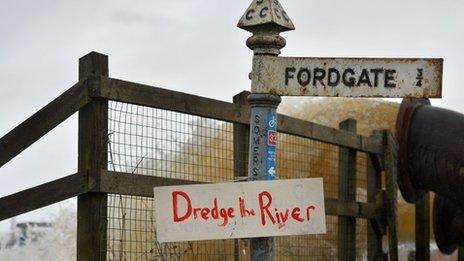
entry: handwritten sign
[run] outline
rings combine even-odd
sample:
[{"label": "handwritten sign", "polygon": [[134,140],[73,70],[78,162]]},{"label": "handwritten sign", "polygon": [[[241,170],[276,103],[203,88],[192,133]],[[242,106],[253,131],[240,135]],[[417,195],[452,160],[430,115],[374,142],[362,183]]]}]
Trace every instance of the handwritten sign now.
[{"label": "handwritten sign", "polygon": [[402,98],[410,97],[423,98],[440,98],[442,93],[442,75],[443,59],[385,58],[310,58],[288,57],[255,56],[253,63],[252,84],[252,93],[268,93],[285,96],[317,96],[340,97],[379,97]]},{"label": "handwritten sign", "polygon": [[260,237],[311,234],[322,234],[326,232],[325,215],[322,178],[283,180],[212,184],[158,187],[154,187],[154,199],[157,242],[167,242]]}]

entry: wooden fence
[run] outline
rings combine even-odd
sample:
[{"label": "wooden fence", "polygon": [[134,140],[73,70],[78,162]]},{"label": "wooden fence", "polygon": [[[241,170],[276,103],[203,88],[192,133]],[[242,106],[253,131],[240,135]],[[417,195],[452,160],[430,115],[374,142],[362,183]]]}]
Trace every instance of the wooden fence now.
[{"label": "wooden fence", "polygon": [[[234,147],[234,176],[246,176],[246,154],[235,152],[248,150],[249,121],[250,113],[246,101],[247,91],[234,97],[234,102],[230,103],[120,80],[108,78],[108,56],[93,52],[79,59],[79,82],[0,139],[0,168],[51,130],[75,113],[79,111],[78,173],[4,197],[0,199],[0,221],[30,211],[73,197],[78,197],[77,252],[77,260],[106,260],[108,194],[112,194],[153,197],[153,187],[158,186],[196,183],[188,180],[122,173],[108,170],[108,101],[115,101],[189,114],[233,123]],[[331,128],[283,115],[278,115],[278,128],[279,132],[339,146],[339,198],[325,198],[326,214],[339,217],[338,232],[338,260],[355,260],[355,241],[356,218],[368,220],[367,243],[367,255],[369,260],[398,259],[397,223],[396,144],[389,131],[378,131],[368,137],[356,134],[356,123],[353,119],[342,122],[339,129]],[[362,152],[369,155],[367,162],[367,202],[356,202],[356,152]],[[428,238],[423,234],[418,241],[423,253],[428,251]],[[384,235],[388,237],[388,252],[381,248]],[[420,224],[428,226],[428,215],[422,214]],[[423,227],[417,230],[418,235],[429,230]],[[240,255],[236,254],[236,259],[243,259]],[[428,209],[417,212],[425,213]]]}]

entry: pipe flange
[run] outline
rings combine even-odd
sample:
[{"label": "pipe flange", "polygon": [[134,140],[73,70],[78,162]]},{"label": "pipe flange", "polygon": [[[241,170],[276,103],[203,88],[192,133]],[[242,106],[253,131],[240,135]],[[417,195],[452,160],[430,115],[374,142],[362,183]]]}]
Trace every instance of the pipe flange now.
[{"label": "pipe flange", "polygon": [[436,243],[440,251],[445,254],[449,255],[453,253],[456,249],[458,247],[458,243],[453,236],[453,231],[452,224],[458,208],[451,203],[448,199],[440,196],[436,194],[434,199],[433,208],[433,229]]},{"label": "pipe flange", "polygon": [[410,203],[415,203],[422,199],[426,192],[415,188],[411,181],[410,171],[408,165],[408,144],[407,144],[410,131],[410,127],[415,111],[422,106],[426,105],[430,105],[430,101],[427,99],[423,99],[405,98],[402,102],[397,116],[396,127],[396,138],[399,144],[398,153],[398,186],[404,199]]}]

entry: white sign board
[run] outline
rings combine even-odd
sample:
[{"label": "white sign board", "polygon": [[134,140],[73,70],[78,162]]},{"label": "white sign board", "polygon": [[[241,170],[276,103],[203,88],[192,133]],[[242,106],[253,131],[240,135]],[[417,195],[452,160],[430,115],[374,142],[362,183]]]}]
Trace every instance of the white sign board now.
[{"label": "white sign board", "polygon": [[158,187],[154,187],[154,200],[156,233],[158,242],[167,242],[262,237],[292,235],[315,234],[325,234],[326,228],[322,178],[304,179],[228,183]]},{"label": "white sign board", "polygon": [[252,88],[252,93],[268,93],[285,96],[316,96],[339,97],[378,97],[401,98],[411,97],[422,98],[441,98],[443,59],[418,59],[396,58],[309,58],[287,57],[255,56],[253,63]]}]

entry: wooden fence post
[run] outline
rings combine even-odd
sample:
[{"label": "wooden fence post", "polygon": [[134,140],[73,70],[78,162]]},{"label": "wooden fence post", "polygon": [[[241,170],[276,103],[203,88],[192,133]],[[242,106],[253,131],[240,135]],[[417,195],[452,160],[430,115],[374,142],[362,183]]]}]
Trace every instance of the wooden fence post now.
[{"label": "wooden fence post", "polygon": [[[236,122],[233,126],[233,139],[234,149],[233,153],[234,161],[234,178],[242,178],[247,177],[248,173],[248,162],[249,140],[249,126],[244,124],[238,124]],[[238,239],[234,241],[235,251],[235,261],[246,261],[251,260],[250,251],[250,241],[246,239]],[[245,105],[249,106],[247,98],[250,92],[244,91],[233,97],[233,103],[238,104]]]},{"label": "wooden fence post", "polygon": [[387,217],[389,252],[389,260],[394,261],[398,260],[398,248],[397,225],[397,156],[397,145],[395,139],[389,131],[384,131],[384,160],[386,179],[386,187]]},{"label": "wooden fence post", "polygon": [[458,261],[464,261],[464,247],[459,247],[458,250]]},{"label": "wooden fence post", "polygon": [[415,246],[416,250],[415,255],[415,260],[430,260],[430,193],[426,193],[423,199],[419,202],[415,204]]},{"label": "wooden fence post", "polygon": [[[370,219],[367,226],[367,252],[368,260],[382,260],[384,256],[382,246],[382,233],[378,227],[376,228],[378,221],[374,219]],[[367,163],[366,167],[367,197],[367,203],[376,203],[377,199],[381,192],[382,187],[381,176],[381,171],[376,169],[374,166],[373,159],[368,153],[366,159]],[[374,132],[374,135],[383,135],[378,132]]]},{"label": "wooden fence post", "polygon": [[[87,173],[89,187],[97,186],[100,181],[100,171],[107,168],[108,125],[108,100],[93,100],[79,111],[78,148],[78,171],[82,173]],[[77,245],[77,260],[106,260],[107,226],[107,194],[103,193],[88,193],[78,196]],[[82,80],[92,75],[101,76],[108,76],[108,56],[93,52],[79,59],[79,80]]]},{"label": "wooden fence post", "polygon": [[[356,202],[356,172],[357,150],[342,147],[339,147],[339,195],[338,197],[340,201],[349,201]],[[344,217],[340,216],[338,219],[338,260],[356,260],[356,218],[352,217]],[[339,124],[340,129],[356,133],[357,130],[356,125],[356,120],[352,119],[347,119]]]}]

